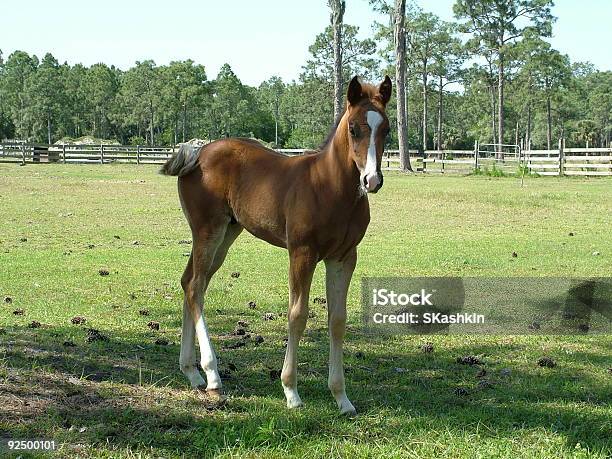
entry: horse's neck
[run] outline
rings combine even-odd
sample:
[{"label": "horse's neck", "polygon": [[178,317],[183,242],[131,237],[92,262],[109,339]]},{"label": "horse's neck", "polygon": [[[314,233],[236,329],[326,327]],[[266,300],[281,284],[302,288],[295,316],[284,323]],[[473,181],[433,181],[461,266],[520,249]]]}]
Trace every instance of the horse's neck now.
[{"label": "horse's neck", "polygon": [[359,187],[359,173],[349,151],[348,130],[346,112],[338,125],[334,136],[327,146],[326,150],[323,154],[323,163],[320,169],[321,178],[333,189],[343,196],[357,194]]}]

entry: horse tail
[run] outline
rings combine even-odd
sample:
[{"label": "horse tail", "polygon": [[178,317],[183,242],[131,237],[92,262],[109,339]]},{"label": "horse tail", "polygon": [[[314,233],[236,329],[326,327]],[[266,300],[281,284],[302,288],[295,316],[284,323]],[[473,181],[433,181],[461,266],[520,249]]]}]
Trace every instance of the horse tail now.
[{"label": "horse tail", "polygon": [[199,153],[203,145],[202,143],[191,142],[181,144],[177,153],[174,153],[172,157],[163,165],[159,172],[163,175],[176,176],[183,176],[187,174],[197,167],[199,158]]}]

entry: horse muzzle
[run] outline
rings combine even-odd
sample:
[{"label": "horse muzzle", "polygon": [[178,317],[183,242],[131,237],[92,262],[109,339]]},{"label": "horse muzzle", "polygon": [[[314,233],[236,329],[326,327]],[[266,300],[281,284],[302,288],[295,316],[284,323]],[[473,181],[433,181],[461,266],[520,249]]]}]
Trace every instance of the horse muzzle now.
[{"label": "horse muzzle", "polygon": [[377,170],[376,172],[372,173],[365,174],[362,178],[362,186],[365,191],[369,193],[377,193],[383,185],[383,175],[381,171]]}]

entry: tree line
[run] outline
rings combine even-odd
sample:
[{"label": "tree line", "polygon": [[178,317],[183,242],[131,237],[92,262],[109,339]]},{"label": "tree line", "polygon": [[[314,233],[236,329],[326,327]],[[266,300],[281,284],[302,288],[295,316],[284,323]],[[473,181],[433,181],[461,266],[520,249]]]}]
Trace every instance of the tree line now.
[{"label": "tree line", "polygon": [[369,0],[373,10],[389,20],[373,24],[371,37],[360,39],[358,27],[343,22],[345,1],[327,0],[331,24],[314,38],[298,79],[287,83],[275,75],[254,88],[243,83],[226,63],[215,78],[210,80],[203,65],[187,60],[157,66],[153,60],[140,61],[127,71],[101,63],[90,66],[61,64],[50,52],[40,59],[23,51],[15,51],[5,58],[0,50],[0,138],[52,143],[59,140],[86,136],[115,140],[123,144],[150,144],[169,145],[193,138],[214,139],[233,136],[248,136],[285,148],[315,148],[322,141],[342,110],[341,100],[352,75],[359,74],[366,80],[377,81],[385,74],[396,75],[396,87],[404,97],[391,101],[387,110],[392,123],[399,121],[397,130],[392,130],[389,146],[397,148],[399,139],[410,149],[469,149],[476,142],[498,144],[529,144],[538,148],[554,148],[560,137],[569,145],[610,146],[612,99],[612,71],[599,71],[589,62],[572,62],[545,39],[551,36],[555,22],[552,0],[456,0],[453,8],[455,21],[448,22],[403,0]]}]

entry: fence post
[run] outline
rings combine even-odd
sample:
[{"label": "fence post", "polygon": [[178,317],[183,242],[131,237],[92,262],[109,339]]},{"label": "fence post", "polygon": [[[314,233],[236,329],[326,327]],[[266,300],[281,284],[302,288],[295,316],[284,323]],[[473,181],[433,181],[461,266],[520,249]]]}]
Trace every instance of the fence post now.
[{"label": "fence post", "polygon": [[445,152],[443,149],[441,152],[441,173],[444,173],[445,165]]},{"label": "fence post", "polygon": [[100,163],[103,164],[104,164],[104,145],[102,144],[100,144]]},{"label": "fence post", "polygon": [[136,150],[136,156],[137,164],[140,164],[140,145],[137,145]]},{"label": "fence post", "polygon": [[427,172],[426,171],[426,161],[425,163],[426,155],[425,150],[421,147],[419,147],[417,153],[417,154],[421,156],[422,160],[423,167],[422,168],[423,173]]},{"label": "fence post", "polygon": [[559,140],[559,175],[562,176],[565,174],[564,167],[564,155],[563,140],[561,137]]},{"label": "fence post", "polygon": [[64,165],[66,162],[66,145],[64,144],[62,144],[62,161]]},{"label": "fence post", "polygon": [[25,144],[22,144],[22,165],[25,165],[26,163],[26,157],[25,148]]},{"label": "fence post", "polygon": [[474,149],[474,170],[476,170],[479,168],[478,161],[479,145],[478,140],[475,140]]}]

